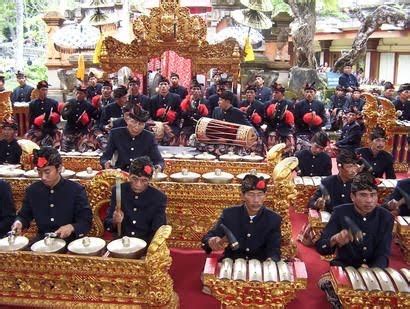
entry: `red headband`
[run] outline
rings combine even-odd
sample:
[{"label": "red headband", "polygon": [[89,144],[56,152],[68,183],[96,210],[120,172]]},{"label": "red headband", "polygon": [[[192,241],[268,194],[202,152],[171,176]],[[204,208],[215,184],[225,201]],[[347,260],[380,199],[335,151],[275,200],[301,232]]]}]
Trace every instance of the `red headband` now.
[{"label": "red headband", "polygon": [[259,180],[256,185],[256,189],[260,190],[264,190],[266,188],[266,184],[264,180]]},{"label": "red headband", "polygon": [[152,173],[152,167],[149,165],[145,165],[143,170],[146,174],[151,175]]},{"label": "red headband", "polygon": [[44,157],[38,157],[37,163],[37,167],[40,168],[42,168],[48,164],[48,160]]}]

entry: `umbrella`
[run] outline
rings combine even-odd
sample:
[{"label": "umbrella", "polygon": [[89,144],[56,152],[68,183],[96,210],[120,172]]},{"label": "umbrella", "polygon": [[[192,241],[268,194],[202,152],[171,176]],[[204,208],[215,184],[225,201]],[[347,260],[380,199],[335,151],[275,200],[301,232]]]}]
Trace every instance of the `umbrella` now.
[{"label": "umbrella", "polygon": [[53,38],[55,47],[57,51],[70,54],[79,53],[85,51],[94,51],[95,48],[100,36],[100,33],[98,29],[90,25],[70,24],[56,31]]},{"label": "umbrella", "polygon": [[250,43],[253,45],[260,43],[264,38],[262,34],[258,31],[254,29],[248,30],[250,29],[240,26],[236,26],[230,27],[225,28],[218,32],[210,36],[207,40],[211,43],[216,43],[221,42],[230,37],[235,38],[238,42],[242,49],[244,46],[246,37],[249,35],[250,39]]},{"label": "umbrella", "polygon": [[265,12],[273,11],[274,8],[272,3],[271,0],[240,0],[241,4],[242,4],[248,8],[254,10],[258,11]]},{"label": "umbrella", "polygon": [[272,22],[269,17],[262,13],[254,10],[248,9],[242,9],[240,10],[236,10],[231,13],[232,18],[237,22],[242,25],[252,28],[259,29],[270,29],[272,26]]}]

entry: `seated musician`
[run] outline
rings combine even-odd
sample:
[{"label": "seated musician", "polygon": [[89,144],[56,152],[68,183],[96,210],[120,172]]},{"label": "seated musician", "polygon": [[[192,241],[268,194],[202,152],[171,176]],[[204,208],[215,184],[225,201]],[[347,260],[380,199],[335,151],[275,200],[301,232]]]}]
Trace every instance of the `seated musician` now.
[{"label": "seated musician", "polygon": [[[153,134],[145,129],[145,124],[149,117],[149,113],[141,108],[139,105],[133,105],[132,103],[128,103],[125,108],[124,117],[127,126],[115,128],[111,130],[109,135],[108,144],[100,160],[101,165],[106,169],[111,168],[119,168],[123,170],[128,171],[131,163],[135,158],[146,155],[152,160],[153,164],[162,168],[164,164],[163,159],[158,149],[157,143]],[[118,154],[117,160],[114,165],[111,160],[116,150]]]},{"label": "seated musician", "polygon": [[242,112],[246,114],[248,120],[255,128],[258,132],[261,137],[263,131],[260,126],[263,124],[264,108],[265,108],[264,103],[256,99],[256,87],[252,85],[248,85],[245,91],[246,99],[240,102],[239,108]]},{"label": "seated musician", "polygon": [[70,99],[65,105],[61,114],[63,119],[67,120],[63,131],[63,135],[61,145],[61,150],[67,152],[75,150],[76,151],[84,152],[90,149],[95,150],[96,145],[93,145],[93,139],[91,136],[89,128],[91,124],[92,119],[98,120],[99,116],[99,110],[92,106],[90,102],[86,100],[87,89],[91,92],[91,88],[86,88],[83,86],[78,86],[76,89],[76,99]]},{"label": "seated musician", "polygon": [[386,208],[395,216],[410,216],[410,205],[406,205],[406,198],[402,195],[405,194],[410,195],[410,178],[398,181],[396,186],[394,190],[386,199],[384,206]]},{"label": "seated musician", "polygon": [[92,220],[92,213],[84,187],[76,182],[65,179],[61,176],[62,162],[61,156],[56,149],[49,147],[43,147],[38,150],[33,150],[33,163],[37,167],[40,180],[32,184],[26,189],[23,201],[22,208],[18,211],[16,219],[12,226],[12,230],[16,230],[19,233],[30,226],[30,222],[34,219],[38,228],[38,239],[43,238],[45,233],[55,232],[61,238],[72,240],[86,235],[90,231]]},{"label": "seated musician", "polygon": [[242,111],[237,108],[233,106],[233,99],[235,95],[230,91],[225,91],[220,94],[218,104],[220,105],[213,110],[212,118],[228,122],[230,122],[242,125],[252,126],[251,124],[247,119],[245,115]]},{"label": "seated musician", "polygon": [[410,83],[406,83],[401,85],[400,86],[397,92],[398,92],[398,97],[397,99],[393,101],[396,111],[396,116],[397,114],[399,120],[405,120],[410,121],[410,106],[409,102],[410,98]]},{"label": "seated musician", "polygon": [[[308,206],[313,209],[320,210],[325,210],[331,214],[335,206],[347,203],[351,203],[351,187],[352,181],[358,172],[359,168],[357,156],[354,153],[347,150],[342,150],[336,158],[339,173],[336,175],[332,175],[327,177],[321,181],[321,184],[327,192],[322,192],[320,188],[318,188],[314,195],[310,198]],[[326,193],[329,193],[329,198],[325,198]]]},{"label": "seated musician", "polygon": [[10,231],[10,227],[14,221],[16,212],[15,210],[13,198],[12,191],[10,184],[4,180],[0,180],[0,237],[4,236]]},{"label": "seated musician", "polygon": [[34,100],[29,103],[29,124],[30,128],[26,134],[26,138],[42,146],[52,146],[58,148],[60,144],[61,137],[56,125],[60,122],[60,107],[57,101],[47,97],[49,85],[47,81],[42,80],[37,85],[37,89],[39,94],[37,99]]},{"label": "seated musician", "polygon": [[371,132],[370,137],[371,142],[368,148],[359,148],[357,151],[358,155],[364,160],[365,160],[369,170],[376,178],[382,178],[385,174],[385,178],[390,179],[395,179],[396,177],[393,164],[394,164],[394,160],[392,155],[384,150],[386,143],[386,137],[385,132],[381,127],[377,127]]},{"label": "seated musician", "polygon": [[342,128],[342,118],[343,110],[347,100],[346,95],[345,89],[341,86],[337,85],[335,89],[335,94],[330,97],[330,106],[329,110],[330,116],[331,130],[336,131]]},{"label": "seated musician", "polygon": [[140,105],[145,110],[149,111],[149,97],[145,95],[140,93],[140,79],[136,76],[130,76],[128,80],[128,89],[129,93],[128,100],[131,103]]},{"label": "seated musician", "polygon": [[116,190],[115,185],[112,190],[110,205],[104,224],[107,231],[118,233],[117,227],[121,223],[121,236],[137,237],[150,242],[159,227],[166,224],[166,215],[165,210],[167,202],[167,198],[165,194],[154,187],[150,186],[150,180],[153,174],[154,169],[152,161],[146,156],[136,158],[131,164],[129,171],[129,181],[121,184],[121,209],[116,209]]},{"label": "seated musician", "polygon": [[295,154],[299,161],[299,169],[298,176],[330,176],[332,173],[332,162],[330,156],[323,150],[328,146],[329,142],[329,138],[327,134],[323,131],[319,131],[312,136],[310,149],[304,149]]},{"label": "seated musician", "polygon": [[91,103],[94,107],[101,110],[104,107],[112,103],[114,103],[114,100],[112,96],[112,90],[113,86],[109,80],[105,80],[102,85],[102,94],[100,95],[96,95],[92,98]]},{"label": "seated musician", "polygon": [[[216,93],[209,96],[208,99],[208,105],[209,117],[212,117],[214,110],[218,107],[220,95],[225,91],[228,89],[228,81],[225,79],[219,79],[217,83],[216,84]],[[235,108],[239,106],[239,101],[238,96],[234,95],[232,100],[232,104]]]},{"label": "seated musician", "polygon": [[16,123],[13,118],[7,118],[9,119],[4,119],[0,125],[1,130],[0,151],[0,164],[20,164],[20,158],[22,154],[22,150],[17,142],[16,137],[18,128]]},{"label": "seated musician", "polygon": [[[249,174],[244,177],[241,188],[243,203],[242,205],[232,207],[224,209],[218,221],[215,225],[202,239],[202,246],[207,253],[213,251],[224,250],[223,258],[228,257],[234,259],[239,258],[264,260],[271,259],[274,261],[279,261],[281,257],[280,249],[281,237],[281,217],[271,210],[264,206],[266,195],[267,185],[264,179]],[[239,243],[239,248],[234,251],[228,244],[227,238],[221,224],[224,224],[234,235]]]},{"label": "seated musician", "polygon": [[352,106],[349,111],[348,110],[346,115],[347,119],[347,123],[343,126],[341,135],[340,139],[336,142],[335,146],[340,149],[347,149],[351,151],[356,151],[356,149],[360,147],[361,139],[363,132],[361,127],[357,120],[359,116],[359,111]]},{"label": "seated musician", "polygon": [[[340,266],[344,267],[351,266],[356,268],[363,267],[377,267],[384,268],[388,267],[391,243],[392,239],[393,217],[386,209],[377,206],[377,185],[373,176],[367,172],[361,172],[354,179],[351,188],[351,198],[353,203],[341,205],[335,208],[333,213],[319,240],[316,243],[317,250],[320,254],[325,255],[336,253],[336,257],[329,264],[333,266]],[[327,293],[329,301],[334,302],[335,295],[331,284],[327,276],[323,276],[319,283],[319,287]],[[361,232],[363,239],[361,240],[354,239],[352,231],[357,232],[349,221],[352,221]]]},{"label": "seated musician", "polygon": [[196,79],[192,81],[190,94],[181,102],[181,115],[182,119],[181,126],[180,145],[188,145],[189,139],[191,135],[195,133],[196,122],[202,117],[207,117],[208,115],[207,101],[203,97],[201,86]]},{"label": "seated musician", "polygon": [[353,109],[358,112],[361,112],[365,103],[363,99],[361,97],[361,92],[362,92],[359,88],[355,87],[354,86],[350,97],[348,97],[343,108],[346,113]]}]

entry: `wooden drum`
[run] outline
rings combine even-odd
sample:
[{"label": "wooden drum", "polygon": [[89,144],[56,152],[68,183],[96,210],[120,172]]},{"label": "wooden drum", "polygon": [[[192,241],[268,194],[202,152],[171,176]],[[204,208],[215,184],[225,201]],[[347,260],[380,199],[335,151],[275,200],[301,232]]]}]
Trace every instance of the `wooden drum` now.
[{"label": "wooden drum", "polygon": [[239,146],[247,148],[250,148],[256,144],[257,140],[257,135],[255,129],[252,127],[218,120],[204,117],[199,119],[196,126],[195,132],[198,142],[208,144],[219,144]]}]

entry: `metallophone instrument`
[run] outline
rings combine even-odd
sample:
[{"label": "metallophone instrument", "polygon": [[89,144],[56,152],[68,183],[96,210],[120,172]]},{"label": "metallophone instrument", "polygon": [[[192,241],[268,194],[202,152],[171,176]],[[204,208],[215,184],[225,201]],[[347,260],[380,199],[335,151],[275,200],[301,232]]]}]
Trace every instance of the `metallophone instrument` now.
[{"label": "metallophone instrument", "polygon": [[344,268],[337,266],[330,267],[330,279],[337,295],[344,308],[410,308],[410,289],[409,285],[410,277],[410,273],[409,269],[403,268],[398,271],[390,267],[385,269],[377,268],[367,268],[361,267],[357,269],[351,266]]},{"label": "metallophone instrument", "polygon": [[291,262],[280,261],[276,262],[269,259],[263,262],[253,259],[247,261],[241,258],[234,260],[227,258],[223,259],[221,263],[218,263],[217,258],[208,257],[205,264],[203,274],[203,283],[222,304],[226,308],[251,307],[256,306],[259,308],[283,308],[296,297],[297,290],[307,289],[307,274],[305,264],[299,261]]}]

